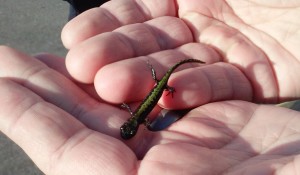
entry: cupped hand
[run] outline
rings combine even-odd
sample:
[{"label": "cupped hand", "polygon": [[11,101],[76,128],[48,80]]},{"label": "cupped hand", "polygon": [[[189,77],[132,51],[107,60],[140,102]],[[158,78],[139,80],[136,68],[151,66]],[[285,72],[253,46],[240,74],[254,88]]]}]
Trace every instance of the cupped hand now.
[{"label": "cupped hand", "polygon": [[[298,77],[300,69],[298,47],[300,43],[299,25],[300,10],[299,12],[300,1],[236,1],[232,0],[228,1],[217,0],[211,1],[196,0],[136,1],[113,0],[98,8],[91,9],[72,20],[65,27],[62,33],[62,39],[66,47],[70,49],[66,61],[68,70],[73,77],[79,81],[87,83],[95,83],[96,90],[102,99],[114,103],[120,103],[126,101],[140,101],[149,91],[154,83],[145,62],[150,61],[159,72],[159,78],[170,67],[179,60],[190,57],[205,61],[209,66],[199,67],[184,72],[176,73],[171,77],[170,84],[175,87],[177,92],[172,101],[163,97],[159,104],[168,108],[186,108],[198,106],[209,102],[230,99],[237,99],[250,101],[274,103],[291,99],[299,98],[300,94]],[[187,105],[187,99],[191,102]]]},{"label": "cupped hand", "polygon": [[279,107],[259,105],[240,101],[227,101],[212,103],[196,108],[166,130],[159,132],[151,132],[140,128],[139,133],[132,139],[128,141],[121,141],[119,135],[119,128],[129,115],[124,111],[94,99],[83,91],[64,75],[64,65],[60,61],[50,64],[52,59],[58,59],[54,56],[46,55],[39,57],[43,62],[12,49],[5,47],[0,47],[0,105],[0,130],[20,146],[32,159],[45,174],[75,174],[167,174],[229,174],[297,174],[300,170],[299,152],[300,134],[300,113]]}]

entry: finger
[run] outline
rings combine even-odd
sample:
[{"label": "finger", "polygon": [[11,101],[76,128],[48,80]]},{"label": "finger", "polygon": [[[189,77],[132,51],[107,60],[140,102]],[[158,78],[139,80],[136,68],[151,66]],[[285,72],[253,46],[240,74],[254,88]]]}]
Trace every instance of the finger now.
[{"label": "finger", "polygon": [[254,90],[254,100],[262,102],[278,102],[279,91],[277,81],[277,74],[273,69],[272,64],[266,54],[258,47],[247,37],[241,32],[244,27],[242,23],[238,30],[225,24],[211,18],[206,17],[195,13],[190,13],[183,17],[193,32],[196,40],[200,42],[206,43],[213,46],[218,49],[223,56],[225,61],[229,63],[234,65],[242,71],[247,77],[250,80]]},{"label": "finger", "polygon": [[172,87],[176,87],[176,91],[173,97],[163,95],[160,101],[160,105],[164,107],[164,108],[179,109],[193,108],[207,103],[217,101],[228,100],[232,99],[239,100],[251,101],[253,97],[252,89],[251,84],[241,71],[235,67],[229,64],[220,63],[216,63],[216,64],[195,68],[188,69],[177,72],[171,77],[168,84]]},{"label": "finger", "polygon": [[[130,171],[134,168],[136,159],[133,153],[124,145],[117,140],[86,128],[82,123],[78,121],[70,115],[59,108],[51,104],[46,102],[36,94],[16,83],[2,78],[0,81],[0,94],[3,98],[0,102],[0,130],[20,146],[32,159],[41,169],[45,174],[85,174],[89,171],[89,174],[98,174],[100,166],[102,172],[106,172],[106,174],[117,174]],[[106,161],[109,156],[110,161]],[[113,160],[114,164],[109,163]]]},{"label": "finger", "polygon": [[119,28],[113,32],[109,33],[105,33],[92,38],[71,49],[67,55],[66,60],[67,69],[73,77],[79,81],[86,83],[92,83],[95,77],[96,72],[104,66],[110,63],[125,59],[148,54],[162,50],[175,48],[181,45],[192,42],[193,38],[190,31],[184,23],[177,18],[169,17],[162,17],[143,23],[130,25]]},{"label": "finger", "polygon": [[9,78],[23,85],[41,97],[46,101],[51,103],[66,111],[78,119],[91,129],[105,133],[115,137],[119,137],[119,128],[120,126],[127,116],[126,112],[106,104],[97,102],[70,81],[60,74],[52,69],[50,69],[44,64],[33,58],[13,49],[5,47],[0,47],[0,77]]},{"label": "finger", "polygon": [[[63,28],[62,33],[62,40],[66,48],[70,48],[86,39],[105,32],[111,31],[124,25],[144,22],[150,19],[162,16],[176,16],[176,10],[174,1],[169,0],[163,1],[155,0],[149,1],[145,0],[139,1],[133,1],[113,0],[115,1],[110,1],[100,7],[89,10],[83,13],[71,21]],[[156,5],[159,4],[159,6]]]},{"label": "finger", "polygon": [[[148,93],[155,83],[153,79],[147,62],[153,66],[156,72],[158,78],[161,78],[170,67],[175,64],[179,61],[188,58],[193,58],[201,60],[207,63],[213,63],[218,61],[221,59],[217,52],[208,46],[197,43],[190,43],[173,50],[168,50],[159,52],[143,57],[139,57],[132,59],[127,60],[108,65],[102,68],[97,74],[95,81],[95,87],[97,91],[101,98],[109,102],[114,103],[131,102],[140,101]],[[183,69],[190,66],[183,65],[175,70],[176,71]],[[195,63],[194,66],[198,66]]]},{"label": "finger", "polygon": [[[152,78],[150,70],[146,63],[148,60],[153,66],[159,79],[163,76],[172,65],[183,59],[192,57],[199,59],[207,63],[207,64],[216,62],[222,58],[212,49],[199,44],[189,44],[184,47],[181,47],[176,50],[165,51],[150,55],[147,57],[140,57],[112,64],[105,67],[99,72],[95,80],[95,84],[97,92],[103,99],[113,103],[120,103],[126,101],[141,101],[150,91],[152,89],[155,82]],[[175,88],[174,97],[163,95],[159,104],[166,108],[178,109],[195,107],[209,102],[228,99],[233,99],[252,100],[252,88],[250,83],[241,71],[231,65],[222,63],[208,65],[199,67],[199,64],[185,65],[180,66],[171,76],[168,85]],[[200,57],[195,50],[197,50],[202,53]],[[114,79],[108,78],[110,75],[114,75]],[[188,55],[184,53],[193,53],[196,55]],[[115,93],[108,93],[112,91]]]},{"label": "finger", "polygon": [[74,79],[69,73],[66,68],[65,61],[66,60],[62,58],[51,54],[44,53],[42,54],[35,55],[35,59],[36,58],[47,65],[49,68],[53,69],[61,74],[70,80],[87,93],[92,97],[95,99],[99,100],[97,101],[102,101],[102,100],[97,93],[93,84],[83,84],[76,81]]},{"label": "finger", "polygon": [[54,69],[55,70],[69,79],[73,80],[72,76],[69,73],[66,68],[65,63],[65,59],[61,57],[47,53],[41,53],[34,55],[35,58],[44,63],[50,68]]}]

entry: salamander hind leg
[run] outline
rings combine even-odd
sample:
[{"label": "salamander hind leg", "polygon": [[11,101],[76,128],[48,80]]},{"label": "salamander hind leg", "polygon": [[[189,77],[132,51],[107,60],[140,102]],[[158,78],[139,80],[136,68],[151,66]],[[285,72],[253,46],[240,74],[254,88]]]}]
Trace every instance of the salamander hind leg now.
[{"label": "salamander hind leg", "polygon": [[145,118],[144,122],[142,123],[147,127],[151,125],[151,120],[150,122],[149,118]]},{"label": "salamander hind leg", "polygon": [[152,77],[156,83],[159,81],[156,76],[156,72],[152,65],[149,63],[149,62],[148,60],[147,64],[150,69],[151,69]]}]

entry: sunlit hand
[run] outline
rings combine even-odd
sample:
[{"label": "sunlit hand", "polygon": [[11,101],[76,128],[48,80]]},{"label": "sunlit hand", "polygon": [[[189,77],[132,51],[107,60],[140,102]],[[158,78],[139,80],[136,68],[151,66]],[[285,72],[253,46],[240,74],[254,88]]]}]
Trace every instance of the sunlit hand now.
[{"label": "sunlit hand", "polygon": [[238,99],[259,102],[277,102],[300,97],[300,82],[298,76],[300,72],[300,55],[299,48],[300,44],[299,23],[300,13],[298,9],[300,1],[228,1],[216,0],[212,1],[194,0],[161,1],[157,0],[128,1],[112,0],[101,7],[89,10],[67,24],[62,33],[63,42],[70,50],[66,62],[68,70],[73,77],[81,82],[90,83],[94,82],[98,93],[104,100],[115,103],[141,100],[147,94],[154,83],[145,63],[149,60],[157,70],[160,76],[171,66],[179,60],[191,57],[205,61],[210,65],[172,75],[170,83],[177,89],[173,101],[163,98],[159,104],[169,108],[185,108],[198,106],[208,102],[229,99]]},{"label": "sunlit hand", "polygon": [[139,132],[135,138],[125,142],[119,139],[119,126],[129,116],[126,112],[98,101],[89,96],[63,75],[64,69],[60,61],[54,63],[48,60],[58,59],[54,56],[46,55],[39,57],[44,63],[10,48],[0,47],[0,130],[20,146],[27,153],[43,172],[49,175],[82,174],[88,175],[99,174],[166,174],[203,174],[207,175],[218,174],[297,174],[300,170],[299,152],[300,134],[300,116],[299,112],[272,106],[265,106],[239,101],[227,101],[208,104],[197,108],[189,112],[186,116],[163,131],[154,133],[140,128]]}]

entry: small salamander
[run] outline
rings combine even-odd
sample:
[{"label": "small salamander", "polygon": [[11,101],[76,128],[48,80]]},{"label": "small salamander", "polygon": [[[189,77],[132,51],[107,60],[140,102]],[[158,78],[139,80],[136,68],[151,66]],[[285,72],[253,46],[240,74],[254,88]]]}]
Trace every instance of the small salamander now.
[{"label": "small salamander", "polygon": [[158,102],[163,93],[164,90],[170,91],[167,95],[171,93],[173,97],[173,94],[176,90],[174,88],[167,85],[169,78],[175,69],[181,65],[187,63],[195,62],[198,63],[205,63],[205,62],[195,59],[186,59],[177,63],[168,70],[162,78],[163,79],[159,80],[156,77],[156,73],[152,66],[148,64],[151,69],[152,75],[152,77],[156,83],[152,90],[149,93],[146,97],[137,108],[134,112],[131,109],[127,104],[123,103],[122,106],[128,110],[131,116],[120,128],[120,133],[122,138],[126,140],[132,138],[136,133],[140,124],[144,124],[147,126],[149,123],[147,119],[148,114],[151,112]]}]

